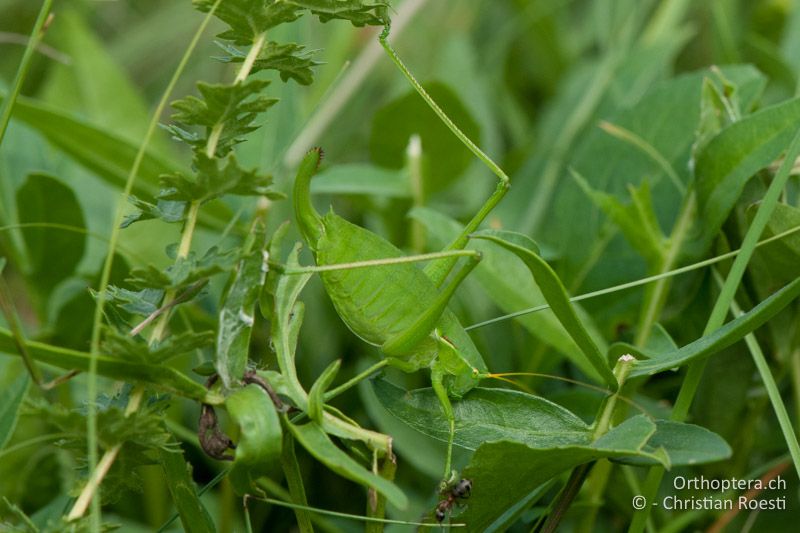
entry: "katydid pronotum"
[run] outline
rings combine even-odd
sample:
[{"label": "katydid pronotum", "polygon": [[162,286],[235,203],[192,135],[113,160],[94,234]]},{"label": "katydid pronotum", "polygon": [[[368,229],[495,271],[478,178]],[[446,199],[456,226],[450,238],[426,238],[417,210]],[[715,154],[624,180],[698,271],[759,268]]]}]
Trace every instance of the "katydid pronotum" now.
[{"label": "katydid pronotum", "polygon": [[[464,249],[470,232],[479,225],[489,210],[482,208],[462,234],[439,256],[445,258],[438,263],[432,263],[424,271],[406,261],[401,251],[383,238],[336,215],[332,210],[323,216],[314,209],[311,201],[310,182],[320,162],[321,149],[312,149],[300,164],[294,187],[294,209],[301,234],[313,253],[318,267],[386,260],[387,264],[368,269],[321,269],[320,274],[326,290],[339,315],[351,331],[366,342],[379,347],[389,365],[406,372],[430,369],[432,386],[450,426],[444,480],[451,478],[451,454],[455,429],[455,420],[450,397],[458,399],[475,386],[481,378],[491,377],[480,354],[471,339],[447,305],[459,285],[480,260],[479,252]],[[488,202],[490,206],[496,204],[508,188],[508,181],[502,181]],[[466,261],[445,285],[446,279],[458,262],[459,256],[465,257]]]}]

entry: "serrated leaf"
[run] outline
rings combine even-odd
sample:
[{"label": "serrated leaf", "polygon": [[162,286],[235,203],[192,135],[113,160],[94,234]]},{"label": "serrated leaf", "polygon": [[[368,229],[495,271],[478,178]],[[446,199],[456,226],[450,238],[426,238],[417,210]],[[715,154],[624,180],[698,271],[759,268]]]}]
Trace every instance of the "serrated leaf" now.
[{"label": "serrated leaf", "polygon": [[200,126],[205,128],[205,137],[197,137],[192,144],[196,147],[206,145],[212,128],[221,124],[222,130],[218,139],[216,154],[223,155],[229,153],[233,145],[239,142],[242,136],[257,129],[252,123],[258,115],[276,103],[276,99],[259,94],[269,85],[269,81],[252,79],[230,85],[198,82],[197,86],[203,98],[198,98],[191,95],[172,103],[172,107],[176,110],[172,117],[175,121],[188,126]]},{"label": "serrated leaf", "polygon": [[[228,30],[218,35],[220,38],[231,41],[238,45],[251,45],[258,36],[267,30],[278,25],[295,20],[300,17],[299,8],[294,3],[280,0],[226,0],[220,4],[215,12],[215,16],[230,26]],[[203,12],[209,12],[217,0],[193,0],[194,7]]]},{"label": "serrated leaf", "polygon": [[29,375],[26,373],[21,375],[9,386],[0,392],[0,449],[3,449],[10,439],[13,434],[18,419],[20,407],[28,389],[30,379]]},{"label": "serrated leaf", "polygon": [[152,219],[159,219],[169,223],[184,221],[187,203],[183,201],[174,201],[159,199],[156,204],[142,200],[134,196],[130,196],[129,201],[137,210],[133,213],[125,216],[120,226],[121,229],[126,228],[135,222]]},{"label": "serrated leaf", "polygon": [[235,156],[231,154],[225,159],[223,165],[218,158],[210,158],[205,154],[200,152],[195,154],[194,163],[197,174],[196,179],[190,179],[180,173],[165,175],[161,177],[162,190],[159,194],[159,199],[180,204],[185,202],[196,201],[205,203],[224,195],[229,194],[248,196],[265,196],[272,199],[281,199],[285,196],[272,188],[272,177],[260,173],[255,169],[246,171],[239,166]]},{"label": "serrated leaf", "polygon": [[127,334],[121,334],[109,329],[104,336],[102,350],[112,356],[128,361],[138,361],[155,364],[163,363],[172,358],[212,345],[216,334],[212,331],[193,332],[188,331],[172,335],[158,343],[151,344],[141,337],[132,337]]},{"label": "serrated leaf", "polygon": [[215,247],[211,247],[202,258],[197,259],[194,253],[190,253],[187,258],[180,258],[173,264],[163,270],[151,265],[140,268],[132,269],[126,281],[135,287],[142,289],[168,289],[179,290],[201,281],[215,274],[229,270],[238,258],[235,250],[221,252]]},{"label": "serrated leaf", "polygon": [[253,324],[255,319],[255,304],[264,284],[268,268],[264,251],[267,237],[265,227],[259,222],[254,229],[250,246],[251,252],[240,260],[237,268],[231,275],[228,288],[223,299],[219,315],[219,323],[216,341],[216,368],[226,387],[230,388],[234,382],[240,380],[245,370],[249,354],[249,347]]},{"label": "serrated leaf", "polygon": [[365,486],[370,487],[386,497],[388,501],[397,507],[403,509],[408,505],[408,501],[404,493],[393,483],[373,473],[360,464],[336,446],[316,422],[311,422],[301,425],[297,425],[287,422],[288,427],[298,442],[314,457],[339,475]]},{"label": "serrated leaf", "polygon": [[[476,450],[483,442],[497,440],[513,440],[538,448],[577,444],[590,444],[592,430],[578,417],[562,407],[543,398],[520,392],[502,389],[474,388],[460,400],[452,402],[455,419],[455,431],[454,444],[469,450]],[[418,431],[446,443],[449,435],[448,425],[434,392],[431,388],[406,391],[383,380],[372,380],[372,386],[380,402],[391,414]]]},{"label": "serrated leaf", "polygon": [[[304,46],[293,43],[280,44],[270,40],[262,49],[253,64],[250,74],[264,70],[278,70],[281,79],[285,82],[291,79],[302,85],[310,85],[313,81],[313,67],[323,64],[311,59],[312,52],[306,52]],[[235,63],[242,63],[248,55],[237,48],[221,43],[217,43],[229,54],[218,59],[224,62]]]},{"label": "serrated leaf", "polygon": [[280,457],[282,446],[282,435],[281,424],[275,406],[265,391],[257,384],[250,384],[236,391],[226,399],[225,406],[233,422],[239,427],[240,435],[236,446],[235,457],[230,475],[235,490],[240,494],[253,493],[254,489],[253,482],[258,478],[269,473],[270,469],[276,465]]},{"label": "serrated leaf", "polygon": [[354,26],[375,25],[385,25],[388,21],[388,2],[377,2],[361,0],[287,0],[293,4],[310,10],[323,22],[336,19],[350,21]]},{"label": "serrated leaf", "polygon": [[106,291],[106,301],[108,305],[112,305],[133,314],[144,316],[148,316],[156,312],[163,298],[164,291],[157,289],[144,289],[140,291],[133,291],[113,285],[109,285]]},{"label": "serrated leaf", "polygon": [[712,355],[740,340],[766,322],[800,295],[800,277],[774,293],[747,312],[730,321],[710,334],[680,348],[661,353],[647,349],[643,349],[624,343],[613,344],[609,349],[608,358],[613,361],[623,354],[629,353],[641,359],[635,363],[630,375],[635,376],[651,375],[678,367],[690,362]]}]

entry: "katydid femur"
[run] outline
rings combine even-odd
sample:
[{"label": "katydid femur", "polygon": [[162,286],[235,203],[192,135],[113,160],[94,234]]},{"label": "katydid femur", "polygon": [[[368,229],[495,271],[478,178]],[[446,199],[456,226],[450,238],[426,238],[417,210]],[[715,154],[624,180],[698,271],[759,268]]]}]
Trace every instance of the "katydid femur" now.
[{"label": "katydid femur", "polygon": [[[363,269],[320,269],[320,276],[338,314],[351,331],[367,343],[379,347],[389,365],[409,373],[428,368],[431,373],[431,382],[449,425],[449,437],[444,473],[445,480],[451,477],[451,454],[455,429],[455,420],[450,398],[459,399],[483,378],[491,377],[481,356],[471,339],[447,305],[459,285],[480,260],[479,252],[464,249],[469,234],[486,216],[488,209],[482,209],[468,225],[463,234],[451,244],[443,255],[445,259],[432,264],[424,271],[406,261]],[[294,187],[294,210],[301,234],[311,250],[319,267],[376,260],[404,259],[403,252],[378,235],[345,220],[331,210],[322,217],[314,208],[311,201],[310,182],[320,162],[322,151],[313,148],[300,164]],[[467,259],[448,283],[443,283],[459,260],[460,255]],[[489,201],[496,203],[507,188],[507,183],[502,183]]]}]

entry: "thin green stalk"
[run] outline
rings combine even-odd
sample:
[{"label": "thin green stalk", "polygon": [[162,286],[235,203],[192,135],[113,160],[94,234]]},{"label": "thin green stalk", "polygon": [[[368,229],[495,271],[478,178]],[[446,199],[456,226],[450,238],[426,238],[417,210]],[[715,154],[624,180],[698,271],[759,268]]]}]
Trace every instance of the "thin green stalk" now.
[{"label": "thin green stalk", "polygon": [[373,374],[388,364],[388,359],[382,359],[362,372],[341,385],[325,393],[324,400],[326,402],[348,390]]},{"label": "thin green stalk", "polygon": [[[788,179],[795,161],[800,153],[800,129],[795,135],[787,151],[783,162],[777,174],[771,183],[746,233],[739,253],[736,257],[713,308],[703,333],[704,337],[722,326],[749,261],[756,248],[758,240],[772,215]],[[700,361],[690,364],[671,415],[672,420],[683,421],[686,417],[702,377],[707,360]],[[657,493],[664,471],[662,467],[652,467],[648,473],[643,495],[650,503]],[[647,505],[642,511],[634,513],[633,520],[629,528],[629,533],[642,533],[651,507]]]},{"label": "thin green stalk", "polygon": [[[101,326],[109,281],[125,207],[125,201],[130,196],[147,148],[160,119],[180,76],[184,71],[189,59],[221,1],[217,0],[198,28],[170,80],[154,112],[127,178],[126,183],[117,205],[110,236],[108,249],[101,274],[93,320],[92,333],[90,345],[90,358],[87,382],[87,395],[88,399],[87,426],[88,468],[90,472],[95,470],[98,462],[97,437],[97,420],[95,400],[97,393],[97,359],[99,351]],[[101,519],[99,498],[92,498],[91,509],[91,531],[96,532],[100,531]]]},{"label": "thin green stalk", "polygon": [[[379,37],[379,41],[390,58],[429,107],[458,139],[466,147],[498,177],[499,181],[494,192],[464,228],[461,234],[448,245],[445,250],[458,250],[464,248],[470,234],[477,230],[480,224],[504,197],[510,186],[510,180],[506,173],[465,134],[457,126],[426,91],[409,70],[388,41],[391,26],[388,22]],[[426,272],[437,287],[442,284],[455,263],[455,259],[438,264],[430,265]]]},{"label": "thin green stalk", "polygon": [[[764,385],[788,448],[794,465],[800,478],[800,446],[792,422],[782,398],[780,392],[759,344],[754,334],[750,333],[745,337],[745,341]],[[734,298],[730,305],[734,316],[740,316],[743,312]]]},{"label": "thin green stalk", "polygon": [[[441,528],[441,524],[437,523],[414,522],[410,521],[376,518],[333,511],[295,504],[271,498],[254,498],[254,499],[275,505],[295,509],[300,509],[319,514],[357,521],[387,524],[407,525],[420,527]],[[448,527],[466,527],[466,524],[460,523],[448,524]]]},{"label": "thin green stalk", "polygon": [[682,194],[686,192],[686,188],[671,165],[657,149],[644,139],[632,131],[625,128],[606,121],[601,121],[599,127],[609,134],[634,146],[653,160],[665,173],[676,188]]},{"label": "thin green stalk", "polygon": [[[652,288],[646,292],[643,312],[637,328],[635,346],[644,346],[653,328],[659,317],[665,303],[670,286],[669,278],[665,277],[658,280]],[[670,271],[677,261],[685,239],[691,227],[691,223],[695,208],[696,201],[694,193],[690,193],[687,197],[669,240],[668,248],[661,262],[660,269],[661,274]]]},{"label": "thin green stalk", "polygon": [[8,127],[14,106],[19,95],[24,81],[28,73],[33,55],[46,30],[46,26],[52,2],[52,0],[44,0],[39,12],[19,66],[12,84],[11,91],[5,99],[0,109],[0,145],[1,145]]}]

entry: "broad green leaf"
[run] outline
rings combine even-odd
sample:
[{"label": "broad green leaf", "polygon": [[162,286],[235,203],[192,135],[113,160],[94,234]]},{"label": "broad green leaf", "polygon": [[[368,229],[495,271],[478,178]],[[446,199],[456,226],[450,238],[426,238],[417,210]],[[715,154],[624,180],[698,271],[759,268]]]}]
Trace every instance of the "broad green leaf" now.
[{"label": "broad green leaf", "polygon": [[288,421],[287,425],[297,441],[314,457],[338,474],[365,486],[373,488],[378,492],[386,497],[388,501],[398,508],[403,509],[408,505],[408,501],[404,493],[393,483],[369,471],[336,446],[316,422],[311,422],[301,425],[295,425]]},{"label": "broad green leaf", "polygon": [[[454,444],[470,450],[475,450],[484,442],[498,440],[512,440],[537,448],[544,448],[575,444],[587,444],[591,442],[591,429],[579,418],[567,410],[543,398],[521,392],[502,389],[474,388],[459,401],[452,401],[455,418],[455,433]],[[372,385],[378,400],[391,414],[419,432],[444,442],[448,440],[448,424],[432,388],[406,391],[383,380],[373,380]]]},{"label": "broad green leaf", "polygon": [[660,463],[665,466],[689,465],[722,460],[731,456],[731,449],[720,437],[701,427],[668,421],[653,421],[643,415],[638,415],[625,421],[589,445],[571,445],[541,449],[510,441],[487,442],[479,447],[463,474],[473,482],[472,494],[465,512],[458,516],[458,522],[466,522],[468,531],[493,530],[506,513],[514,509],[521,495],[528,495],[550,479],[579,465],[602,458],[633,464],[648,465]]},{"label": "broad green leaf", "polygon": [[[28,255],[29,270],[28,275],[45,294],[49,293],[58,283],[71,275],[83,256],[86,244],[86,236],[76,232],[60,232],[56,234],[53,228],[28,227],[22,229]],[[84,229],[85,223],[81,207],[73,191],[65,184],[53,177],[42,174],[30,174],[23,186],[17,192],[17,201],[20,223],[43,223],[60,224]]]},{"label": "broad green leaf", "polygon": [[[657,430],[648,441],[645,450],[655,454],[660,447],[669,456],[669,463],[673,466],[679,466],[709,463],[725,459],[731,456],[732,450],[722,437],[705,428],[695,425],[666,420],[656,420]],[[653,465],[657,463],[650,458],[639,456],[615,458],[613,461],[637,465]]]},{"label": "broad green leaf", "polygon": [[[370,142],[370,153],[374,162],[385,167],[399,169],[404,166],[410,137],[415,134],[420,135],[422,146],[422,162],[423,186],[426,192],[435,192],[444,188],[465,171],[472,161],[473,155],[450,131],[414,90],[378,110],[374,117]],[[476,140],[480,138],[480,128],[457,96],[446,86],[438,82],[425,85],[425,89],[468,137]]]},{"label": "broad green leaf", "polygon": [[251,384],[236,391],[226,398],[225,405],[232,420],[239,428],[239,438],[236,444],[235,457],[230,474],[231,481],[238,494],[252,493],[254,489],[254,481],[260,477],[269,473],[277,464],[280,458],[283,438],[280,420],[274,404],[266,392],[259,385]]},{"label": "broad green leaf", "polygon": [[[441,476],[442,460],[447,451],[445,443],[422,434],[393,415],[378,398],[372,380],[365,380],[359,384],[358,389],[361,402],[369,417],[379,431],[392,436],[392,445],[401,465],[409,465],[433,479]],[[459,447],[454,447],[452,451],[454,464],[466,464],[466,454],[472,453]]]},{"label": "broad green leaf", "polygon": [[467,525],[466,531],[484,531],[492,529],[495,521],[500,520],[507,511],[516,505],[519,498],[530,493],[538,487],[552,478],[582,464],[601,458],[620,457],[631,455],[651,455],[642,451],[646,443],[656,430],[656,425],[643,417],[636,417],[613,429],[593,445],[573,445],[549,448],[533,448],[521,443],[509,441],[499,441],[484,443],[478,448],[469,464],[463,471],[462,476],[472,480],[472,494],[463,513],[456,518]]},{"label": "broad green leaf", "polygon": [[311,182],[311,190],[313,194],[351,194],[368,195],[395,198],[411,198],[410,181],[403,170],[391,170],[368,164],[344,164],[330,167],[319,173]]},{"label": "broad green leaf", "polygon": [[573,308],[568,295],[561,281],[549,265],[537,254],[538,250],[534,250],[511,241],[506,236],[508,232],[493,230],[485,230],[471,236],[475,238],[486,239],[514,253],[526,264],[555,315],[581,350],[586,359],[602,377],[608,386],[616,391],[618,385],[615,377],[597,345],[591,337]]},{"label": "broad green leaf", "polygon": [[264,284],[268,268],[264,251],[267,237],[264,225],[258,222],[250,237],[250,252],[240,260],[237,267],[231,274],[228,287],[221,304],[216,345],[216,359],[215,366],[226,388],[230,388],[243,376],[249,355],[250,340],[255,319],[255,305]]},{"label": "broad green leaf", "polygon": [[699,210],[699,225],[702,230],[699,243],[706,247],[717,234],[742,192],[747,181],[760,170],[775,161],[786,148],[796,132],[800,116],[800,97],[763,109],[725,128],[698,154],[695,171]]},{"label": "broad green leaf", "polygon": [[[663,168],[639,149],[591,125],[601,118],[636,135],[660,154],[687,184],[691,179],[690,164],[695,131],[699,122],[699,102],[703,80],[711,75],[708,70],[685,74],[658,83],[640,78],[650,67],[651,56],[641,63],[621,66],[626,71],[623,80],[615,77],[595,120],[587,121],[576,137],[574,147],[566,153],[563,169],[555,173],[553,196],[539,201],[535,194],[543,173],[553,166],[550,161],[565,149],[551,142],[551,132],[559,132],[556,140],[563,138],[562,129],[573,125],[571,120],[583,106],[584,94],[595,92],[589,77],[571,80],[570,86],[559,92],[557,109],[552,109],[541,123],[537,138],[543,141],[536,154],[512,179],[513,189],[496,212],[505,227],[525,230],[530,227],[518,219],[527,217],[532,210],[531,202],[546,203],[546,211],[534,236],[540,244],[553,246],[559,253],[559,273],[571,288],[578,275],[583,281],[581,287],[592,289],[623,283],[645,275],[640,255],[618,238],[605,245],[606,218],[569,175],[567,169],[573,169],[586,179],[592,188],[625,199],[629,183],[638,186],[644,178],[651,183],[654,209],[663,228],[671,228],[680,204],[680,193],[665,175]],[[766,78],[751,66],[730,66],[721,69],[726,77],[737,85],[741,109],[751,110],[766,82]],[[596,303],[603,309],[596,314],[599,327],[613,327],[620,315],[609,310],[607,300]],[[637,312],[638,300],[631,298],[628,303],[622,311]],[[657,66],[671,63],[672,54],[657,57]],[[588,302],[585,307],[592,311],[596,306]]]},{"label": "broad green leaf", "polygon": [[159,462],[164,471],[166,483],[173,501],[180,517],[184,530],[190,533],[216,532],[213,520],[198,496],[197,489],[191,475],[191,466],[184,458],[183,453],[159,450]]},{"label": "broad green leaf", "polygon": [[625,343],[614,344],[609,349],[609,360],[616,360],[621,354],[630,353],[641,359],[636,362],[630,375],[635,376],[651,375],[681,366],[689,362],[712,355],[740,340],[746,335],[761,326],[800,295],[800,277],[774,293],[746,313],[732,320],[712,333],[678,349],[660,353],[646,349],[640,349]]},{"label": "broad green leaf", "polygon": [[[482,260],[473,274],[489,296],[504,312],[509,313],[546,303],[540,289],[534,281],[525,265],[515,259],[511,253],[490,243],[474,240],[471,246],[482,253]],[[524,315],[515,318],[533,337],[557,350],[568,358],[593,380],[600,381],[600,376],[582,355],[580,349],[550,310]],[[416,208],[411,211],[411,217],[423,223],[431,240],[443,246],[454,238],[463,229],[461,225],[444,215],[428,208]],[[590,319],[580,308],[576,306],[584,323],[588,323]],[[595,335],[596,342],[603,343],[602,336]]]},{"label": "broad green leaf", "polygon": [[[98,375],[128,382],[133,381],[153,385],[166,391],[197,400],[203,400],[208,395],[204,386],[192,380],[183,374],[167,366],[143,364],[138,362],[123,361],[107,355],[99,354],[97,360]],[[34,360],[66,370],[88,371],[90,355],[85,352],[58,347],[35,341],[27,341],[26,345],[29,353]],[[0,328],[0,352],[18,355],[12,334],[6,328]]]},{"label": "broad green leaf", "polygon": [[19,409],[26,394],[30,380],[29,375],[26,372],[17,378],[10,386],[4,388],[0,393],[0,449],[3,449],[12,436],[19,416]]}]

